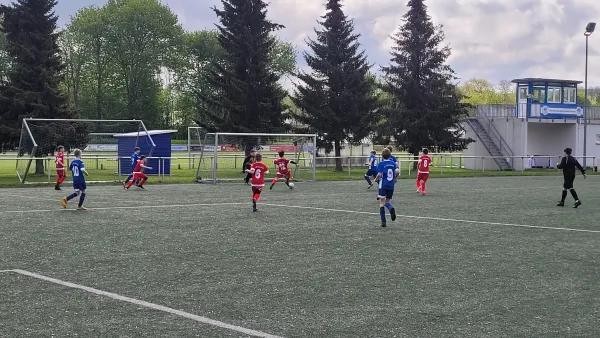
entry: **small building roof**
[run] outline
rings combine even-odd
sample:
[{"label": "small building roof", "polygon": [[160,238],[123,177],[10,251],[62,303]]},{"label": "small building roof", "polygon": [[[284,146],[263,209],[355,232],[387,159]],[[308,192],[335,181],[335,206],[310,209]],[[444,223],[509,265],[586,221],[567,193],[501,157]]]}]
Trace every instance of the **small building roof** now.
[{"label": "small building roof", "polygon": [[510,82],[515,83],[524,83],[535,82],[554,83],[575,84],[580,84],[584,82],[580,81],[573,80],[557,79],[536,78],[535,78],[523,78],[519,79],[514,79]]},{"label": "small building roof", "polygon": [[151,130],[147,132],[145,131],[116,134],[112,135],[115,137],[130,137],[145,136],[150,135],[150,136],[154,135],[167,134],[171,134],[177,132],[177,130]]}]

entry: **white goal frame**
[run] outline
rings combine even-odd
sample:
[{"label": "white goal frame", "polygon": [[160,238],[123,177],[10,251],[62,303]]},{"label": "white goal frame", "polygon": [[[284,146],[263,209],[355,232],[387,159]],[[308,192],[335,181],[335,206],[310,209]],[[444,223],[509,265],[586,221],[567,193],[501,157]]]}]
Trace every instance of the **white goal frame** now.
[{"label": "white goal frame", "polygon": [[[19,143],[16,165],[16,173],[21,183],[25,184],[33,161],[40,158],[36,157],[37,149],[39,148],[38,143],[39,140],[36,140],[28,123],[39,122],[52,122],[81,123],[135,123],[140,125],[138,132],[141,135],[146,136],[151,143],[151,150],[148,156],[151,157],[156,146],[145,125],[142,120],[130,119],[132,120],[111,120],[89,119],[59,119],[37,118],[23,118],[22,123],[21,137]],[[29,139],[33,146],[27,157],[20,155],[20,150],[24,142],[24,137]],[[23,175],[19,174],[19,161],[26,161],[27,163]],[[121,132],[109,133],[95,133],[91,132],[90,135],[107,136],[113,136]],[[26,130],[26,135],[23,134]]]},{"label": "white goal frame", "polygon": [[[212,150],[208,151],[201,150],[200,162],[207,158],[212,158],[210,170],[211,176],[209,180],[202,180],[199,176],[199,174],[201,163],[198,163],[197,174],[197,182],[207,182],[215,184],[217,183],[217,179],[219,146],[219,140],[220,136],[239,137],[258,137],[275,138],[279,137],[304,138],[312,140],[313,147],[312,151],[307,151],[311,154],[310,161],[310,166],[312,174],[312,182],[316,182],[316,176],[317,134],[307,134],[263,133],[238,133],[219,132],[215,133],[206,133],[202,146],[209,146],[213,148]],[[207,144],[206,142],[209,137],[214,137],[214,142]],[[190,128],[194,128],[203,129],[200,127],[188,127],[188,135],[190,135]],[[188,144],[190,147],[190,137],[188,137]],[[205,154],[211,157],[204,157]]]}]

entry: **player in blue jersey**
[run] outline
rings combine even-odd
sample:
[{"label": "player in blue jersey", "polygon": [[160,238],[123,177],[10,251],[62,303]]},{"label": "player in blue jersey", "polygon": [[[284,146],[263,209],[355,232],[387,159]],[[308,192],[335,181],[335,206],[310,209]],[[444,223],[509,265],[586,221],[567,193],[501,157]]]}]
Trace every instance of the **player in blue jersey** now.
[{"label": "player in blue jersey", "polygon": [[398,171],[397,164],[391,158],[391,151],[387,148],[382,151],[382,161],[377,166],[377,176],[376,180],[379,184],[378,198],[380,203],[381,226],[386,228],[386,214],[385,209],[387,208],[391,216],[391,220],[395,221],[396,217],[396,213],[394,208],[391,203],[393,196],[394,189],[399,170]]},{"label": "player in blue jersey", "polygon": [[82,205],[85,199],[86,193],[86,181],[84,175],[87,176],[88,174],[81,159],[82,151],[78,149],[74,150],[75,159],[70,163],[69,170],[72,172],[74,192],[68,196],[63,198],[61,202],[62,207],[65,208],[67,207],[67,202],[79,196],[79,201],[77,209],[81,211],[88,210]]},{"label": "player in blue jersey", "polygon": [[141,151],[139,147],[135,147],[134,152],[131,156],[131,172],[129,176],[126,179],[123,184],[124,187],[126,187],[128,182],[132,179],[134,175],[133,172],[140,158],[140,155]]},{"label": "player in blue jersey", "polygon": [[368,185],[367,189],[370,189],[373,185],[372,180],[371,182],[371,177],[374,177],[373,178],[377,176],[377,170],[376,170],[378,162],[376,155],[376,151],[371,151],[369,156],[368,161],[364,166],[368,166],[368,169],[364,176],[366,181],[367,181]]}]

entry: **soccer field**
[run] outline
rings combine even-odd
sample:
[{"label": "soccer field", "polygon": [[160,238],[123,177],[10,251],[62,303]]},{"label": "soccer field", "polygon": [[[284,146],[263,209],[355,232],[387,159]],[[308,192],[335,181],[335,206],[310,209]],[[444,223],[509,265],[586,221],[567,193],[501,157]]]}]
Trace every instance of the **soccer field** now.
[{"label": "soccer field", "polygon": [[400,217],[381,229],[375,190],[366,190],[364,182],[299,183],[290,191],[282,183],[264,193],[257,213],[252,213],[249,188],[243,185],[155,185],[143,190],[125,191],[117,186],[89,186],[86,212],[60,209],[60,199],[71,190],[60,192],[47,188],[0,189],[0,271],[0,302],[0,336],[50,336],[245,337],[249,336],[312,337],[595,337],[600,329],[600,201],[598,176],[575,180],[583,206],[573,210],[570,195],[565,208],[554,207],[560,196],[561,177],[555,177],[435,178],[428,182],[428,196],[416,194],[413,180],[400,180],[393,200]]}]

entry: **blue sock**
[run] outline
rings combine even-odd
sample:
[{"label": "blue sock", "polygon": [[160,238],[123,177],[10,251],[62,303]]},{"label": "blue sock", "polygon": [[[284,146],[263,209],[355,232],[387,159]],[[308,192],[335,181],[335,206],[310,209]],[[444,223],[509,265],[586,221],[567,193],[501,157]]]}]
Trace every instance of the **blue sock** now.
[{"label": "blue sock", "polygon": [[386,223],[385,207],[384,209],[384,207],[380,207],[380,214],[382,223]]},{"label": "blue sock", "polygon": [[77,193],[74,193],[70,194],[68,197],[67,195],[67,200],[71,200],[77,196]]},{"label": "blue sock", "polygon": [[79,200],[78,206],[80,207],[82,206],[85,199],[86,194],[85,193],[81,193]]},{"label": "blue sock", "polygon": [[369,176],[367,175],[364,176],[364,177],[368,184],[371,185],[371,180]]},{"label": "blue sock", "polygon": [[126,184],[130,181],[133,176],[133,174],[131,174],[126,178],[125,183]]},{"label": "blue sock", "polygon": [[389,202],[388,201],[385,205],[385,207],[389,210],[391,210],[393,207],[391,203]]}]

